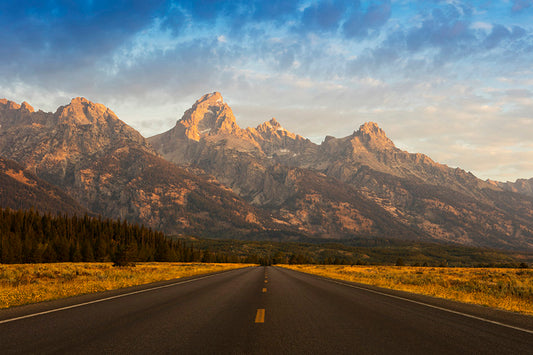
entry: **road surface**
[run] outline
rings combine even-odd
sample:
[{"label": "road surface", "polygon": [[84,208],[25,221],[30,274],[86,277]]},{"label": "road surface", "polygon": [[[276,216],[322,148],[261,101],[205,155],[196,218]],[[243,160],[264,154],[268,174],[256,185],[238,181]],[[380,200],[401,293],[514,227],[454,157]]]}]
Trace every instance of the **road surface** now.
[{"label": "road surface", "polygon": [[521,316],[417,296],[373,289],[342,282],[337,282],[276,267],[254,267],[183,280],[177,280],[128,289],[49,302],[0,311],[0,354],[60,353],[67,354],[514,354],[533,354],[533,317]]}]

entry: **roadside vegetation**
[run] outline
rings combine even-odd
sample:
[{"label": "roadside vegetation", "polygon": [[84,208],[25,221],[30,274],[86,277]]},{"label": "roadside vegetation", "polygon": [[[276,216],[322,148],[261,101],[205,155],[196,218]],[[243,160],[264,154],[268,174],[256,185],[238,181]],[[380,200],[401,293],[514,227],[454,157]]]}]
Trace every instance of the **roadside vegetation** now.
[{"label": "roadside vegetation", "polygon": [[355,237],[350,239],[325,242],[323,239],[308,239],[304,242],[293,242],[242,240],[221,240],[189,237],[189,238],[174,238],[184,244],[194,245],[195,249],[203,253],[207,252],[224,255],[239,260],[246,260],[251,263],[272,264],[322,264],[345,265],[395,265],[400,261],[403,265],[435,267],[445,266],[456,267],[503,267],[507,268],[528,267],[533,261],[533,253],[506,251],[449,244],[428,243],[387,238],[373,238]]},{"label": "roadside vegetation", "polygon": [[278,265],[286,268],[336,279],[405,291],[447,299],[533,315],[533,269],[493,268],[406,267],[396,266],[356,266],[334,265]]},{"label": "roadside vegetation", "polygon": [[137,263],[135,267],[113,267],[113,263],[59,263],[37,264],[0,264],[0,308],[5,308],[20,305],[115,289],[161,281],[251,266],[246,264],[194,263],[150,263]]}]

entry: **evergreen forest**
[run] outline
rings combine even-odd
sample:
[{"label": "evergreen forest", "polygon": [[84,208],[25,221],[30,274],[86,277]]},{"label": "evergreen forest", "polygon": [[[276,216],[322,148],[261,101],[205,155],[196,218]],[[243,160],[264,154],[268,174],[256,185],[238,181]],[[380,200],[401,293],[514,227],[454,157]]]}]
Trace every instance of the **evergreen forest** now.
[{"label": "evergreen forest", "polygon": [[172,240],[166,237],[163,233],[135,224],[96,217],[57,216],[49,214],[42,214],[33,210],[20,210],[0,209],[0,263],[35,263],[111,261],[118,265],[129,265],[136,261],[142,262],[153,261],[200,262],[248,262],[247,258],[230,257],[225,253],[214,253],[207,250],[199,250],[194,248],[192,244],[179,240]]}]

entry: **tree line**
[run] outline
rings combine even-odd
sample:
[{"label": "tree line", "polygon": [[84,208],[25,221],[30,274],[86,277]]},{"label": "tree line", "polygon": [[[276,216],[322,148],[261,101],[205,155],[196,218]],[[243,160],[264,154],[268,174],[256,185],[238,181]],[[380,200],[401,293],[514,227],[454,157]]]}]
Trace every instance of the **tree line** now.
[{"label": "tree line", "polygon": [[225,253],[196,249],[192,244],[179,240],[171,240],[162,233],[140,225],[99,217],[91,217],[87,215],[81,217],[75,216],[43,214],[33,210],[20,210],[0,209],[0,263],[29,263],[113,261],[118,265],[128,265],[135,261],[144,262],[154,261],[195,262],[245,262],[252,261]]}]

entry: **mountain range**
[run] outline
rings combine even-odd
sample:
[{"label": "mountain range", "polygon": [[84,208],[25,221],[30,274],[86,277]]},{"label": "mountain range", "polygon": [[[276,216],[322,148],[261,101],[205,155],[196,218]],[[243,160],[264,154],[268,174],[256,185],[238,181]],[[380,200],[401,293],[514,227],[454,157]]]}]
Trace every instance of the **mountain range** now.
[{"label": "mountain range", "polygon": [[[274,118],[254,128],[240,128],[232,111],[218,92],[203,95],[168,131],[147,139],[119,119],[109,108],[77,97],[54,113],[35,112],[29,104],[0,100],[0,156],[10,164],[19,164],[23,172],[64,193],[63,201],[70,201],[90,213],[141,223],[170,234],[190,234],[222,238],[300,240],[308,238],[347,239],[354,237],[380,237],[442,242],[525,251],[533,251],[533,179],[507,183],[481,180],[461,169],[453,169],[435,162],[425,155],[408,153],[397,148],[376,123],[367,122],[345,138],[326,137],[320,145],[285,129]],[[64,210],[60,212],[74,213],[82,210]],[[1,195],[14,194],[15,188]]]}]

